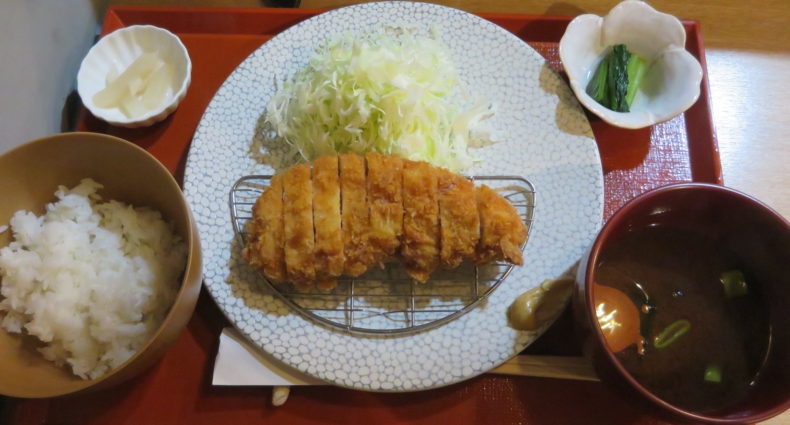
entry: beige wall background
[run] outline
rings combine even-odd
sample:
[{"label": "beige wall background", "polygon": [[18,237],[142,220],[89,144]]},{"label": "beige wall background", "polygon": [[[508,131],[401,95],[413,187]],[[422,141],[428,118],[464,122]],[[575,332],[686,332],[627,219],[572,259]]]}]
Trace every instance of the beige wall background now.
[{"label": "beige wall background", "polygon": [[111,5],[124,5],[147,6],[181,6],[204,7],[260,7],[265,6],[265,0],[111,0],[107,3]]},{"label": "beige wall background", "polygon": [[3,0],[0,6],[0,25],[3,35],[0,42],[0,132],[0,154],[28,140],[59,132],[61,127],[61,114],[66,98],[73,88],[73,82],[82,57],[91,44],[96,32],[98,17],[103,14],[106,0]]}]

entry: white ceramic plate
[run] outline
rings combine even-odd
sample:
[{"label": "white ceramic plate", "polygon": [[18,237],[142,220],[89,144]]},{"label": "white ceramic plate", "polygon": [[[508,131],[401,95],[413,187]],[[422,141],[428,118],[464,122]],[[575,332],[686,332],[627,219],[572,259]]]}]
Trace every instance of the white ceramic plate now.
[{"label": "white ceramic plate", "polygon": [[[602,167],[590,125],[568,87],[537,52],[504,29],[465,12],[431,4],[404,2],[367,3],[336,10],[311,18],[281,33],[259,48],[230,75],[208,106],[193,139],[185,173],[185,191],[195,214],[204,251],[204,281],[213,298],[237,328],[262,349],[287,364],[316,377],[341,386],[373,391],[409,391],[443,386],[482,374],[520,352],[542,332],[517,332],[507,326],[506,309],[517,295],[539,284],[543,279],[559,276],[577,261],[600,227],[603,204]],[[441,327],[409,336],[358,337],[319,326],[292,311],[262,284],[262,278],[245,265],[234,237],[227,204],[230,187],[240,177],[250,174],[271,174],[273,169],[256,163],[247,152],[267,102],[275,90],[275,81],[281,82],[301,68],[318,45],[332,35],[349,31],[367,31],[384,26],[409,26],[426,32],[433,26],[450,50],[461,79],[470,94],[492,100],[498,110],[491,123],[501,143],[477,151],[482,160],[468,174],[524,176],[535,185],[538,202],[523,267],[517,267],[489,298],[467,314]]]}]

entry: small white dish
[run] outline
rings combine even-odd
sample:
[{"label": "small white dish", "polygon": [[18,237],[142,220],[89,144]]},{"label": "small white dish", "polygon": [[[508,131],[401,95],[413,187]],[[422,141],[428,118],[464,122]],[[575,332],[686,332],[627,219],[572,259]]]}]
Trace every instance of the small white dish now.
[{"label": "small white dish", "polygon": [[[172,113],[183,99],[190,84],[192,65],[186,48],[176,35],[165,29],[148,25],[135,25],[114,31],[103,38],[91,48],[82,62],[77,77],[78,92],[86,108],[95,116],[114,125],[131,128],[148,126],[163,120]],[[163,100],[159,106],[148,110],[142,115],[130,118],[118,108],[103,108],[96,106],[93,100],[94,95],[106,87],[107,77],[114,69],[120,73],[136,60],[144,52],[157,52],[162,60],[173,67],[173,76]]]},{"label": "small white dish", "polygon": [[[578,16],[569,25],[560,42],[559,54],[570,80],[570,84],[579,101],[588,109],[610,124],[620,127],[632,129],[642,128],[671,119],[688,109],[699,98],[702,75],[701,65],[685,48],[686,33],[680,21],[672,15],[660,12],[640,0],[627,0],[618,4],[604,17],[588,14]],[[624,43],[628,50],[645,59],[649,67],[629,112],[615,112],[598,103],[586,93],[586,88],[600,61],[609,51],[611,46]]]}]

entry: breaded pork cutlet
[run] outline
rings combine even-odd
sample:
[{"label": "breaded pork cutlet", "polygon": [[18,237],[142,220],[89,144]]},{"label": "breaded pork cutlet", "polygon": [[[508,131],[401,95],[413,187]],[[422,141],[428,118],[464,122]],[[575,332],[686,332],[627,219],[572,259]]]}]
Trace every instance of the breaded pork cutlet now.
[{"label": "breaded pork cutlet", "polygon": [[313,213],[312,201],[313,195],[310,164],[302,164],[289,168],[282,177],[283,192],[284,252],[285,262],[288,279],[301,288],[307,288],[312,286],[315,279]]},{"label": "breaded pork cutlet", "polygon": [[402,197],[404,210],[403,221],[403,233],[401,253],[408,274],[419,282],[424,283],[439,264],[439,243],[440,239],[437,186],[437,175],[434,167],[425,162],[419,162],[404,160],[402,171],[403,193]]},{"label": "breaded pork cutlet", "polygon": [[527,239],[527,230],[514,206],[488,186],[483,185],[475,189],[475,197],[480,218],[481,236],[475,251],[475,262],[480,265],[501,260],[517,265],[523,265],[521,246]]},{"label": "breaded pork cutlet", "polygon": [[438,190],[440,225],[440,260],[442,267],[449,269],[458,267],[465,257],[471,257],[480,237],[480,222],[475,199],[475,191],[474,184],[466,178],[444,169],[437,169],[438,177]]},{"label": "breaded pork cutlet", "polygon": [[403,217],[402,188],[402,158],[392,155],[383,155],[374,152],[365,154],[367,165],[367,196],[370,218],[369,240],[374,258],[374,262],[382,264],[395,255],[400,245]]},{"label": "breaded pork cutlet", "polygon": [[369,214],[366,197],[365,157],[353,154],[339,155],[342,214],[342,228],[345,259],[344,274],[355,277],[364,273],[373,262],[373,256],[368,241]]},{"label": "breaded pork cutlet", "polygon": [[277,175],[272,178],[270,185],[255,202],[252,211],[253,218],[249,232],[249,239],[242,253],[247,262],[258,269],[268,278],[275,283],[281,283],[286,281],[286,275],[283,249],[284,245],[283,212],[282,194],[283,196],[282,175]]},{"label": "breaded pork cutlet", "polygon": [[345,260],[343,237],[341,225],[340,192],[338,156],[324,156],[313,161],[313,214],[315,234],[315,270],[317,285],[320,289],[328,290],[335,286],[336,282],[335,278],[343,273]]},{"label": "breaded pork cutlet", "polygon": [[487,186],[476,187],[464,177],[426,163],[407,160],[392,156],[374,154],[348,155],[322,157],[309,164],[297,165],[274,177],[270,186],[255,203],[249,237],[243,252],[245,259],[274,282],[291,281],[304,291],[317,285],[320,289],[330,289],[339,275],[359,276],[374,264],[394,259],[401,261],[409,275],[418,282],[425,282],[437,267],[455,268],[468,256],[479,265],[502,260],[519,265],[523,264],[521,248],[527,237],[527,229],[515,208],[504,198]]}]

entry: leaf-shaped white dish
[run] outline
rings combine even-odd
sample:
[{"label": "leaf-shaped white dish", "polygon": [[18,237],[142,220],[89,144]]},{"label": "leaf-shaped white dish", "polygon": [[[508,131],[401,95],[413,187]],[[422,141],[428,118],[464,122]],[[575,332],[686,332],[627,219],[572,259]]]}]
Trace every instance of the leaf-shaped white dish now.
[{"label": "leaf-shaped white dish", "polygon": [[[671,119],[689,108],[699,98],[702,75],[701,65],[685,48],[686,33],[680,21],[671,15],[660,12],[640,0],[626,0],[617,5],[604,17],[588,14],[578,16],[569,25],[560,42],[559,53],[564,67],[569,77],[571,86],[579,101],[588,109],[610,124],[620,127],[633,129],[645,127]],[[625,44],[628,50],[644,58],[650,66],[629,112],[615,112],[600,104],[587,94],[585,89],[599,62],[609,52],[611,45]]]}]

